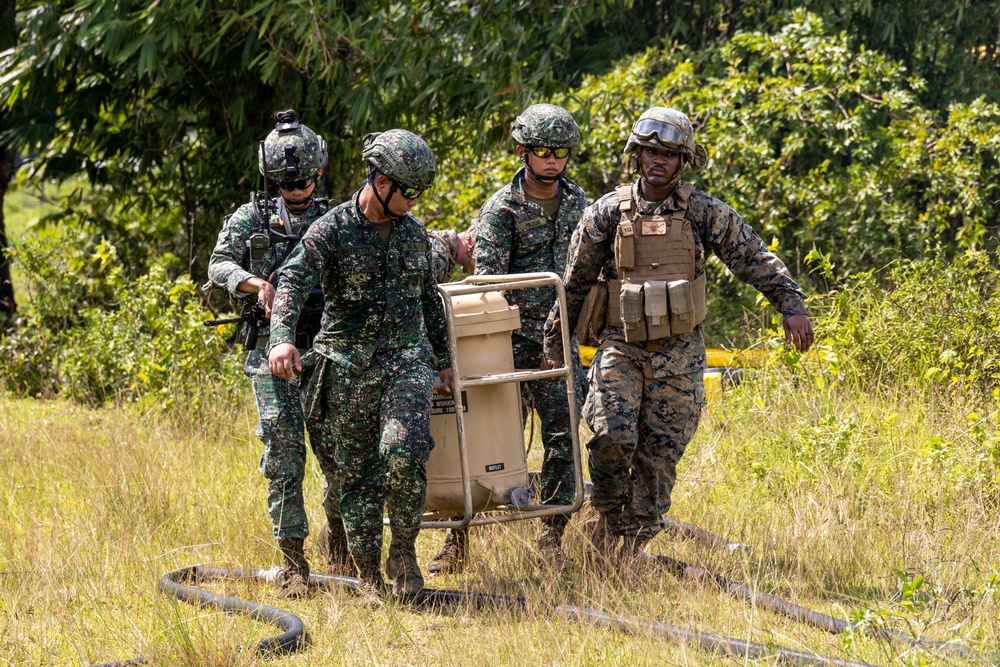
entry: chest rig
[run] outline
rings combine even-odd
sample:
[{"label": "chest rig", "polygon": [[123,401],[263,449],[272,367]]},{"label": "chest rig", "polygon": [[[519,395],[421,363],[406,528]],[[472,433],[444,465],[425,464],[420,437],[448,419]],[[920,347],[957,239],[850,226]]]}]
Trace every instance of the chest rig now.
[{"label": "chest rig", "polygon": [[691,224],[685,217],[692,184],[684,183],[676,188],[677,209],[668,216],[635,214],[631,185],[622,185],[616,189],[621,217],[614,242],[614,258],[618,279],[608,281],[607,302],[607,325],[623,327],[627,343],[659,340],[690,332],[705,319],[706,286],[705,273],[695,279],[695,240]]},{"label": "chest rig", "polygon": [[[308,222],[304,222],[302,216],[290,214],[283,206],[279,198],[276,203],[264,208],[269,221],[266,226],[261,222],[258,231],[253,234],[247,242],[248,250],[244,257],[244,268],[249,271],[249,259],[258,260],[265,258],[269,248],[274,248],[273,265],[266,280],[276,287],[279,281],[277,271],[284,264],[307,230],[309,225],[327,212],[330,208],[328,199],[315,199],[319,214]],[[301,308],[296,330],[295,346],[299,348],[310,348],[316,335],[320,331],[325,302],[321,283],[317,283],[311,288],[306,301]],[[257,346],[266,348],[270,336],[259,336]],[[271,211],[272,205],[277,211]]]}]

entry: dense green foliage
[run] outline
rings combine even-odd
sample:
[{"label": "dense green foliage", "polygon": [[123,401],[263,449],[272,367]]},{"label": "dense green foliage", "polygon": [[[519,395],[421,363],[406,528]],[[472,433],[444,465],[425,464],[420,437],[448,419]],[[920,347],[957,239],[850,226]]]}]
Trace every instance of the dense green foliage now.
[{"label": "dense green foliage", "polygon": [[[630,123],[647,107],[664,103],[687,111],[696,124],[696,138],[709,149],[708,168],[693,176],[694,183],[734,207],[770,243],[810,294],[842,284],[850,273],[877,268],[898,257],[916,258],[993,246],[1000,218],[1000,106],[980,99],[951,105],[944,113],[925,107],[918,96],[927,83],[908,75],[904,66],[873,50],[852,51],[847,34],[834,32],[818,16],[797,10],[774,32],[741,33],[725,44],[695,52],[683,47],[650,50],[622,63],[605,75],[587,79],[564,100],[583,125],[583,145],[571,168],[575,178],[593,198],[599,197],[630,176],[621,152]],[[461,226],[474,217],[483,191],[497,186],[516,166],[501,154],[481,156],[468,150],[448,171],[448,196],[439,198],[429,207],[434,224]],[[738,334],[742,310],[753,305],[754,293],[717,263],[713,264],[709,332],[718,344]]]},{"label": "dense green foliage", "polygon": [[12,258],[27,276],[30,301],[21,311],[18,331],[0,339],[0,383],[18,393],[41,397],[64,395],[86,404],[99,404],[109,400],[130,401],[147,396],[165,406],[183,402],[195,407],[206,399],[231,397],[242,376],[237,371],[238,358],[231,354],[221,363],[226,342],[219,328],[204,328],[205,309],[187,275],[171,279],[165,261],[138,278],[127,278],[115,248],[105,241],[90,242],[85,231],[42,235],[17,247]]},{"label": "dense green foliage", "polygon": [[[690,55],[697,79],[714,78],[739,35],[773,33],[789,21],[787,10],[800,6],[815,13],[837,37],[843,61],[877,50],[896,73],[864,83],[866,93],[880,100],[882,82],[894,90],[903,72],[927,83],[910,91],[935,115],[953,103],[1000,102],[999,6],[993,3],[867,0],[834,1],[746,0],[604,0],[600,2],[507,0],[476,5],[458,2],[353,3],[336,0],[236,2],[225,6],[193,0],[148,3],[135,0],[63,0],[18,3],[19,44],[0,56],[0,94],[11,116],[0,132],[0,143],[32,155],[32,178],[62,179],[84,174],[98,200],[93,207],[70,201],[68,213],[99,227],[103,236],[130,235],[146,240],[136,220],[156,221],[150,253],[122,252],[123,259],[139,273],[164,249],[186,259],[193,279],[199,279],[220,217],[245,200],[256,181],[255,146],[270,127],[274,110],[291,106],[331,141],[331,164],[326,174],[326,192],[337,199],[353,189],[359,179],[358,140],[366,132],[396,124],[424,132],[444,162],[471,145],[478,154],[500,145],[513,114],[529,102],[570,95],[584,73],[605,74],[617,58],[631,58],[647,49],[679,46]],[[703,100],[677,100],[692,105],[688,110],[699,116]],[[810,62],[791,50],[800,65]]]},{"label": "dense green foliage", "polygon": [[[579,3],[505,1],[469,9],[468,4],[414,2],[360,5],[336,2],[242,3],[227,7],[196,2],[155,3],[67,0],[20,6],[21,44],[0,57],[0,92],[14,121],[0,139],[36,155],[26,170],[29,178],[64,179],[86,175],[86,186],[63,198],[60,209],[36,227],[41,239],[60,237],[76,249],[69,257],[88,271],[50,270],[31,241],[17,252],[18,273],[32,283],[33,304],[3,346],[7,357],[20,360],[5,370],[8,385],[33,394],[65,391],[96,401],[137,392],[148,380],[106,382],[88,364],[64,363],[61,345],[81,345],[91,327],[106,333],[123,297],[187,274],[199,282],[222,214],[245,200],[256,180],[255,147],[276,108],[294,105],[332,144],[325,192],[339,199],[359,182],[358,137],[371,130],[399,124],[425,133],[439,157],[439,180],[417,209],[430,226],[465,228],[490,194],[517,169],[505,131],[516,112],[529,102],[550,101],[565,104],[582,124],[584,143],[570,165],[572,175],[594,199],[630,175],[620,153],[631,122],[648,106],[665,103],[688,112],[711,159],[694,183],[736,208],[778,252],[810,295],[846,288],[853,274],[866,271],[875,287],[889,274],[876,271],[893,260],[939,258],[944,262],[969,250],[994,250],[1000,203],[1000,85],[997,81],[999,6],[963,3],[947,8],[922,0],[898,3],[868,1],[794,3],[625,0]],[[712,262],[708,335],[713,344],[744,339],[748,312],[756,314],[753,291]],[[175,307],[196,319],[189,281]],[[79,304],[72,318],[51,294]],[[93,261],[113,255],[115,273]],[[203,369],[210,352],[191,366]]]},{"label": "dense green foliage", "polygon": [[[34,178],[62,179],[84,173],[99,203],[70,211],[110,236],[125,233],[145,237],[133,227],[140,220],[157,219],[155,239],[165,239],[174,253],[189,260],[193,276],[202,274],[221,217],[246,200],[249,189],[258,184],[256,145],[272,127],[275,110],[294,106],[302,119],[326,137],[331,148],[325,187],[335,199],[352,190],[360,174],[359,143],[364,133],[394,125],[419,127],[432,141],[458,123],[483,147],[503,133],[495,118],[508,116],[534,96],[557,89],[551,63],[563,59],[580,23],[600,14],[606,3],[509,0],[488,3],[475,12],[460,2],[363,3],[304,0],[224,3],[97,0],[64,0],[37,4],[21,14],[21,43],[0,57],[0,94],[12,112],[11,125],[0,139],[36,155],[29,165]],[[141,272],[162,246],[154,243],[150,253],[122,254]]]},{"label": "dense green foliage", "polygon": [[970,252],[953,260],[899,261],[878,272],[867,272],[855,275],[846,289],[817,301],[823,304],[821,323],[833,377],[845,379],[870,391],[879,391],[881,387],[941,389],[949,394],[956,391],[986,396],[1000,388],[1000,276],[996,256],[981,252]]}]

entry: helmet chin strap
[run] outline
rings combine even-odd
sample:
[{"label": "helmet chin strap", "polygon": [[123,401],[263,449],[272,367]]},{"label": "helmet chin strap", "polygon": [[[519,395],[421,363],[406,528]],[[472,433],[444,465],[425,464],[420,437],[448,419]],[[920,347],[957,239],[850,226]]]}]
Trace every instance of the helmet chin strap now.
[{"label": "helmet chin strap", "polygon": [[682,177],[686,167],[687,163],[687,157],[682,157],[681,163],[674,177],[667,186],[671,188],[676,186],[680,181]]},{"label": "helmet chin strap", "polygon": [[287,204],[285,205],[290,205],[294,207],[297,207],[305,205],[313,199],[313,195],[315,191],[309,195],[300,199],[293,199],[283,194],[281,196]]},{"label": "helmet chin strap", "polygon": [[377,175],[374,171],[369,175],[368,182],[377,201],[381,204],[384,215],[391,220],[402,220],[406,215],[397,215],[391,212],[388,208],[388,202],[392,200],[393,195],[397,189],[397,184],[390,178],[390,188],[387,197],[383,200],[380,196],[378,190],[375,185],[375,179]]},{"label": "helmet chin strap", "polygon": [[319,186],[319,180],[318,176],[314,176],[314,184],[308,195],[299,199],[294,199],[284,194],[279,185],[279,196],[285,201],[286,205],[290,205],[294,207],[300,207],[312,201],[315,197],[316,192]]},{"label": "helmet chin strap", "polygon": [[[680,182],[689,161],[687,156],[682,154],[680,165],[676,173],[669,183],[668,183],[662,187],[665,189],[673,188]],[[639,171],[640,177],[645,180],[638,158],[638,157],[634,151],[629,158],[629,167],[634,171]],[[636,164],[634,168],[632,167],[633,163]]]}]

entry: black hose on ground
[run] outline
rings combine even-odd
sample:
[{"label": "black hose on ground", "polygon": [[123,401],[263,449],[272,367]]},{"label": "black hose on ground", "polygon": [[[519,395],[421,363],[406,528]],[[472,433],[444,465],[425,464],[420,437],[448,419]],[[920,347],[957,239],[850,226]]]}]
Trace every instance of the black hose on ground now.
[{"label": "black hose on ground", "polygon": [[727,637],[713,633],[642,619],[610,614],[569,605],[559,605],[554,611],[570,620],[588,623],[597,627],[613,628],[628,634],[652,634],[676,642],[681,642],[706,651],[741,658],[761,658],[772,657],[787,665],[832,665],[840,667],[872,667],[863,663],[824,656]]},{"label": "black hose on ground", "polygon": [[[180,581],[199,581],[239,579],[266,582],[274,582],[274,570],[248,570],[209,568],[192,566],[169,573],[160,578],[158,588],[164,593],[185,602],[269,622],[286,631],[281,635],[263,640],[240,650],[253,650],[274,655],[301,650],[307,644],[302,620],[288,612],[264,605],[217,594],[181,584]],[[742,658],[773,657],[786,664],[849,667],[872,667],[871,665],[761,644],[645,619],[632,618],[569,605],[552,606],[555,613],[569,620],[601,627],[614,628],[627,633],[645,633],[688,644],[701,650]],[[490,608],[524,609],[524,598],[470,592],[426,588],[408,601],[419,608],[466,605],[479,609]],[[359,584],[357,578],[312,574],[309,584],[328,588],[339,587],[356,592]],[[105,663],[96,667],[121,667],[145,664],[146,660],[140,658],[114,663]]]},{"label": "black hose on ground", "polygon": [[846,620],[833,617],[756,590],[744,584],[731,581],[719,574],[665,556],[646,552],[643,557],[645,561],[663,568],[678,577],[700,581],[711,581],[729,595],[766,608],[778,614],[821,629],[832,634],[858,633],[967,659],[981,662],[982,658],[976,651],[962,644],[912,637],[897,631],[881,628],[861,628]]},{"label": "black hose on ground", "polygon": [[664,530],[669,532],[696,540],[718,549],[732,553],[739,551],[749,550],[749,545],[729,541],[713,533],[689,523],[670,518],[665,516],[663,520]]},{"label": "black hose on ground", "polygon": [[[231,614],[247,616],[256,620],[266,621],[285,631],[282,634],[262,640],[254,644],[239,647],[238,651],[251,651],[263,654],[286,654],[300,650],[306,646],[308,641],[302,620],[290,612],[267,605],[209,592],[192,586],[185,585],[181,582],[197,582],[218,579],[231,579],[267,577],[261,573],[192,566],[166,573],[158,580],[158,589],[165,594],[192,605],[208,607]],[[132,667],[149,663],[144,657],[100,664],[92,667]]]}]

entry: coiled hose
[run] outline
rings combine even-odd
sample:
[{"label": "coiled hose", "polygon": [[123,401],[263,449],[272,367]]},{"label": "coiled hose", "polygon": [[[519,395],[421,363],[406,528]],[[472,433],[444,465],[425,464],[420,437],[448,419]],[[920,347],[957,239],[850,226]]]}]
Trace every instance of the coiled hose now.
[{"label": "coiled hose", "polygon": [[[192,565],[166,574],[159,579],[158,587],[161,592],[185,602],[272,623],[285,632],[239,649],[272,654],[291,653],[306,648],[308,641],[302,620],[289,612],[265,605],[209,592],[184,583],[238,579],[261,582],[273,581],[275,571],[208,568]],[[599,627],[612,628],[631,634],[649,634],[673,641],[685,643],[702,650],[738,658],[774,657],[786,665],[818,665],[842,667],[873,667],[868,664],[777,647],[644,619],[611,614],[572,605],[554,605],[553,613],[569,620]],[[498,608],[520,609],[525,607],[524,598],[461,591],[425,588],[409,602],[420,608],[466,605],[476,608]],[[347,577],[311,574],[309,584],[327,588],[341,587],[354,591],[358,586],[358,579]],[[126,667],[147,664],[146,658],[99,664],[92,667]]]},{"label": "coiled hose", "polygon": [[[274,654],[291,653],[306,648],[308,641],[303,622],[292,613],[274,607],[213,593],[185,584],[205,581],[238,579],[260,582],[273,582],[277,571],[209,568],[192,565],[166,574],[159,579],[158,587],[160,591],[181,601],[268,622],[278,627],[284,633],[238,649]],[[617,615],[571,605],[553,605],[553,613],[569,620],[605,628],[612,628],[628,634],[649,634],[718,654],[740,658],[772,657],[788,665],[830,665],[844,667],[872,667],[867,664],[748,641],[646,619]],[[766,608],[777,614],[799,621],[833,634],[861,633],[881,639],[971,660],[983,660],[976,651],[962,644],[911,637],[885,628],[860,628],[846,620],[835,618],[762,592],[709,571],[668,557],[646,552],[643,560],[679,577],[702,582],[712,582],[729,595]],[[526,603],[523,598],[473,592],[425,588],[408,602],[419,608],[465,605],[478,609],[491,608],[523,609]],[[667,529],[706,543],[715,548],[731,552],[746,548],[693,525],[669,519]],[[312,574],[309,585],[327,588],[340,587],[356,592],[359,584],[357,578]],[[126,667],[145,664],[144,658],[100,664],[92,667]],[[997,665],[1000,657],[993,655],[988,660]]]}]

